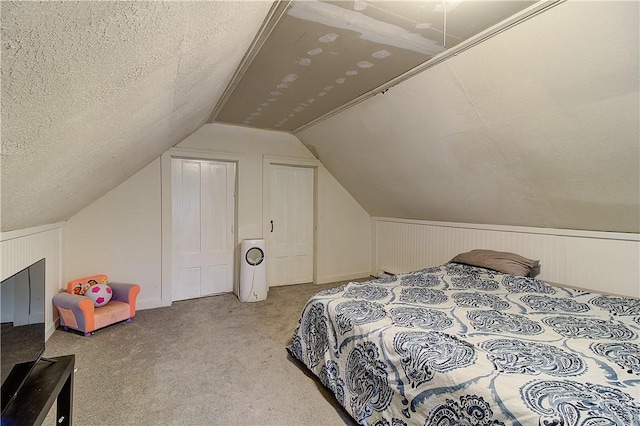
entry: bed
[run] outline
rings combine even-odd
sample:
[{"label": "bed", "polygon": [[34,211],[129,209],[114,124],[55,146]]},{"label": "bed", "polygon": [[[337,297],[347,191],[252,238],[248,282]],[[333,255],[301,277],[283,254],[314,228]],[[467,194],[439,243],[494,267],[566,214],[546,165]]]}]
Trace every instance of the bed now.
[{"label": "bed", "polygon": [[364,282],[353,282],[320,292],[306,303],[287,351],[310,370],[357,422],[364,425],[584,425],[640,425],[640,300],[553,286],[537,279],[450,261],[440,266]]}]

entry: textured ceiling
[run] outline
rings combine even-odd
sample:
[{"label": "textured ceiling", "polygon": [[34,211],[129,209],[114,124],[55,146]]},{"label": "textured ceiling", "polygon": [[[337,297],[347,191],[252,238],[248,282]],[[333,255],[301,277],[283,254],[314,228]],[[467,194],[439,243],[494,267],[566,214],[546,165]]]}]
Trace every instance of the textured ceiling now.
[{"label": "textured ceiling", "polygon": [[[385,91],[295,133],[363,207],[372,215],[430,220],[629,232],[640,232],[639,3],[635,1],[586,2],[569,0],[413,75]],[[66,220],[205,124],[217,107],[232,98],[231,85],[271,10],[271,2],[222,1],[196,2],[1,2],[2,72],[1,230],[6,231]],[[421,56],[413,50],[365,39],[368,48],[340,63],[339,78],[327,70],[335,86],[323,96],[341,94],[347,86],[366,80],[366,72],[393,67],[384,65],[403,56]],[[313,68],[330,48],[315,56],[308,54],[327,33],[323,27],[294,65],[280,69],[280,61],[264,63],[265,76],[273,68],[280,84],[291,73],[298,75],[291,87],[296,105],[312,98],[305,88],[316,94],[297,123],[278,126],[282,131],[314,118],[312,105],[320,105],[318,88],[298,70]],[[332,5],[401,27],[406,15],[393,22],[375,1]],[[361,42],[362,28],[352,31],[338,26],[334,31],[344,43],[327,43],[338,50]],[[256,77],[258,84],[249,100],[271,103],[263,91],[266,86]],[[299,25],[318,31],[319,22],[286,15]],[[425,30],[427,21],[415,10],[414,29]],[[236,119],[246,126],[247,111],[238,109]],[[367,69],[356,65],[365,60],[376,65]],[[283,120],[264,121],[265,128]],[[336,105],[353,96],[344,94]],[[464,11],[464,0],[454,10]]]},{"label": "textured ceiling", "polygon": [[227,95],[213,114],[213,121],[267,129],[293,131],[363,95],[477,34],[532,5],[536,1],[456,1],[426,0],[422,1],[337,1],[332,2],[312,1],[283,2],[274,14],[275,24],[264,43],[256,46],[255,55],[248,55],[248,61],[234,79]]},{"label": "textured ceiling", "polygon": [[2,175],[2,230],[7,231],[66,219],[123,181],[205,123],[259,29],[271,6],[271,2],[96,2],[1,2],[2,69]]}]

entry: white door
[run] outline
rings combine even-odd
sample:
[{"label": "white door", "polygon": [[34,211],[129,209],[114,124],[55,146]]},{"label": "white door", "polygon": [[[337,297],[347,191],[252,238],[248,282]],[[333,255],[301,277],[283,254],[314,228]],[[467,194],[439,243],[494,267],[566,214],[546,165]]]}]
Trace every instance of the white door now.
[{"label": "white door", "polygon": [[269,284],[273,286],[313,282],[313,218],[314,172],[313,168],[272,165],[270,171],[270,183],[269,202],[270,206],[269,241],[269,249],[267,253],[268,265]]},{"label": "white door", "polygon": [[173,266],[172,297],[174,301],[233,291],[234,251],[234,229],[235,207],[234,199],[235,179],[235,163],[173,158],[172,163]]}]

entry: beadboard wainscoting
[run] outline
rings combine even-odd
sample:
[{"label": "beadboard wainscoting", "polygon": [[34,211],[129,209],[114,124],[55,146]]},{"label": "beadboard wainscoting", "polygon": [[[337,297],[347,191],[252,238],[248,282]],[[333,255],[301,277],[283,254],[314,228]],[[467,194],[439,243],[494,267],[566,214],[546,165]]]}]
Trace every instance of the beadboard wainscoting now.
[{"label": "beadboard wainscoting", "polygon": [[521,227],[422,221],[372,217],[372,228],[375,246],[373,251],[372,274],[406,272],[445,263],[459,253],[479,248],[513,252],[532,259],[539,259],[541,264],[538,278],[547,281],[590,290],[636,297],[640,297],[640,234],[635,234]]},{"label": "beadboard wainscoting", "polygon": [[52,335],[56,327],[54,316],[53,307],[50,302],[55,294],[61,290],[61,262],[62,222],[19,230],[0,233],[0,256],[1,266],[0,275],[2,280],[9,277],[43,258],[47,259],[45,265],[45,301],[45,326],[47,339]]}]

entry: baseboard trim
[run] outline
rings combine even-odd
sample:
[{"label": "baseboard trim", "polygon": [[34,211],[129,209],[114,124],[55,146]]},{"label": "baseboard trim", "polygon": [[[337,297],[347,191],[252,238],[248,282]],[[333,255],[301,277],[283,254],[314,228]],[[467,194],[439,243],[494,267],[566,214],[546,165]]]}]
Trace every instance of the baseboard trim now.
[{"label": "baseboard trim", "polygon": [[136,310],[141,310],[152,309],[156,308],[163,307],[162,300],[160,299],[154,299],[150,300],[146,300],[136,301]]},{"label": "baseboard trim", "polygon": [[355,273],[339,275],[328,276],[322,277],[318,277],[317,284],[325,284],[335,282],[345,281],[366,278],[371,276],[371,272],[367,270],[368,271],[363,271]]}]

